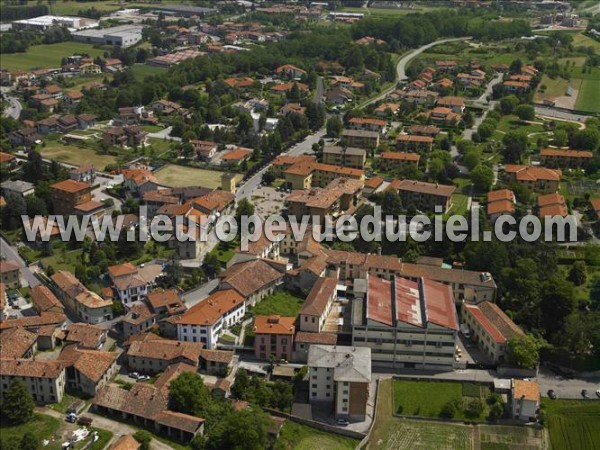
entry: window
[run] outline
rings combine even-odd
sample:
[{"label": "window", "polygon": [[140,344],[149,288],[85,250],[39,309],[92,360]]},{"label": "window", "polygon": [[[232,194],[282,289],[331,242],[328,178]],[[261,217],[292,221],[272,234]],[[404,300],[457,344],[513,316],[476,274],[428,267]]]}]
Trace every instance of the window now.
[{"label": "window", "polygon": [[330,397],[331,395],[328,391],[326,394],[326,397]]},{"label": "window", "polygon": [[317,384],[315,383],[310,386],[314,389],[318,388],[317,387]]},{"label": "window", "polygon": [[317,376],[313,375],[311,378],[314,380],[318,379],[317,378]]},{"label": "window", "polygon": [[316,397],[316,392],[312,392],[312,397]]},{"label": "window", "polygon": [[331,380],[331,378],[332,377],[328,376],[326,378],[327,381]]},{"label": "window", "polygon": [[343,392],[344,395],[348,395],[349,391],[346,389],[344,389]]}]

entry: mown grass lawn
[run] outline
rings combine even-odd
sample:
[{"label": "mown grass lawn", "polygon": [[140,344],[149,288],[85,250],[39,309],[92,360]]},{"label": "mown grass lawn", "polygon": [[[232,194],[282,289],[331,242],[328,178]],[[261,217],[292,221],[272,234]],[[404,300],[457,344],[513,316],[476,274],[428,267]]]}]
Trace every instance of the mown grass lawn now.
[{"label": "mown grass lawn", "polygon": [[579,110],[593,112],[600,112],[600,79],[587,79],[582,81],[581,88],[580,88],[576,104],[576,109]]},{"label": "mown grass lawn", "polygon": [[301,308],[305,300],[286,292],[278,291],[266,297],[255,306],[251,308],[251,312],[255,315],[266,315],[273,314],[290,317],[297,315]]},{"label": "mown grass lawn", "polygon": [[26,53],[2,54],[2,67],[11,70],[19,69],[22,70],[29,70],[37,68],[60,68],[62,57],[67,57],[77,53],[84,54],[88,54],[92,57],[103,56],[105,50],[100,48],[95,48],[89,44],[70,41],[53,44],[37,45],[29,47]]},{"label": "mown grass lawn", "polygon": [[544,398],[542,401],[542,410],[545,414],[549,431],[552,448],[564,450],[591,450],[600,448],[600,406],[600,402],[593,400],[551,400]]},{"label": "mown grass lawn", "polygon": [[39,441],[46,440],[51,441],[50,445],[43,447],[51,450],[60,448],[61,443],[53,439],[55,435],[62,426],[62,422],[58,419],[45,415],[39,414],[35,414],[32,420],[24,424],[18,425],[10,425],[3,422],[0,424],[1,428],[1,439],[10,442],[19,442],[24,434],[33,434],[37,437]]},{"label": "mown grass lawn", "polygon": [[274,450],[350,450],[355,448],[358,443],[358,440],[343,436],[325,432],[300,424],[287,420],[283,426],[279,438],[274,446]]},{"label": "mown grass lawn", "polygon": [[168,164],[155,172],[155,175],[161,184],[172,187],[181,187],[197,185],[203,186],[209,188],[215,188],[220,187],[222,172],[190,167],[181,166],[172,164]]},{"label": "mown grass lawn", "polygon": [[134,64],[130,69],[130,70],[136,79],[141,82],[148,76],[155,75],[159,75],[166,72],[167,69],[160,67],[152,66],[145,64]]},{"label": "mown grass lawn", "polygon": [[93,164],[97,169],[102,170],[109,164],[115,164],[117,160],[116,156],[105,154],[98,154],[95,150],[85,147],[81,147],[70,145],[66,145],[56,142],[49,142],[46,146],[39,149],[41,154],[45,158],[78,166],[85,164]]}]

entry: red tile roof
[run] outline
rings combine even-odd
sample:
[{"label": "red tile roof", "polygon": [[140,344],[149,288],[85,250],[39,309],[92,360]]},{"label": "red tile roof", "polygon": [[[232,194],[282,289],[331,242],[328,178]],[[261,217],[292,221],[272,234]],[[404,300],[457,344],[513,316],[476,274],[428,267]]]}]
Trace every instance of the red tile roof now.
[{"label": "red tile roof", "polygon": [[278,315],[271,315],[269,316],[255,316],[254,321],[254,330],[255,334],[278,334],[293,335],[295,330],[294,324],[296,319],[295,317],[282,317]]}]

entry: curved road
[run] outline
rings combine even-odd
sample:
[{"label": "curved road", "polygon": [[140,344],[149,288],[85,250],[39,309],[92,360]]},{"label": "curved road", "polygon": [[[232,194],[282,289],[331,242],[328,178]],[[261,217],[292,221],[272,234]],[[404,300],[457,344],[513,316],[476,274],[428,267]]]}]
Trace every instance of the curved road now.
[{"label": "curved road", "polygon": [[[437,45],[450,42],[468,40],[473,38],[470,37],[462,37],[458,38],[454,38],[444,39],[432,42],[416,49],[403,56],[398,62],[396,70],[397,74],[396,83],[404,80],[407,78],[406,73],[406,68],[411,61],[417,56],[426,50]],[[385,98],[388,94],[397,89],[395,83],[393,86],[385,90],[381,94],[360,106],[364,107]]]},{"label": "curved road", "polygon": [[2,88],[2,93],[4,97],[9,104],[3,112],[3,117],[11,117],[18,121],[22,110],[22,106],[17,98],[8,95],[8,89]]}]

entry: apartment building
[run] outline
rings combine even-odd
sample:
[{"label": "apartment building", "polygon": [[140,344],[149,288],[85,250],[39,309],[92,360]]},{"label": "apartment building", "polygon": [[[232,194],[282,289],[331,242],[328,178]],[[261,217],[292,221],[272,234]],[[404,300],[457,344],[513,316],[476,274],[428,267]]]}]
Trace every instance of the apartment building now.
[{"label": "apartment building", "polygon": [[462,323],[467,325],[474,339],[478,346],[493,363],[498,364],[507,363],[509,356],[508,341],[516,337],[524,336],[523,331],[495,304],[488,301],[485,301],[475,305],[463,303],[461,310],[461,315]]},{"label": "apartment building", "polygon": [[350,130],[361,130],[366,131],[377,132],[381,135],[383,134],[387,125],[387,121],[382,119],[370,118],[357,117],[353,117],[347,122],[346,128]]},{"label": "apartment building", "polygon": [[433,145],[433,138],[429,136],[416,135],[404,134],[399,134],[396,139],[396,148],[401,151],[414,152],[424,151],[428,152],[432,151]]},{"label": "apartment building", "polygon": [[358,169],[363,169],[366,162],[366,150],[352,147],[332,146],[328,146],[323,149],[322,158],[324,164],[353,168]]},{"label": "apartment building", "polygon": [[371,381],[371,348],[362,346],[311,345],[308,352],[309,386],[309,399],[312,404],[333,404],[336,418],[343,418],[359,421],[365,420],[367,403],[369,395],[369,388]]},{"label": "apartment building", "polygon": [[342,141],[346,145],[350,147],[356,147],[368,149],[373,149],[378,147],[380,142],[380,133],[376,131],[361,130],[349,129],[345,129],[342,133],[341,137]]},{"label": "apartment building", "polygon": [[303,305],[299,313],[299,331],[321,333],[324,329],[326,320],[337,297],[337,279],[333,278],[320,277],[312,288]]},{"label": "apartment building", "polygon": [[119,354],[115,352],[79,349],[72,345],[67,345],[61,352],[58,359],[66,367],[66,387],[68,391],[80,393],[78,395],[92,396],[96,395],[97,391],[107,385],[112,378],[117,374],[119,368],[117,361]]},{"label": "apartment building", "polygon": [[542,219],[555,216],[566,217],[568,214],[568,210],[564,196],[560,194],[556,193],[551,193],[549,194],[541,195],[537,197],[538,212],[538,216]]},{"label": "apartment building", "polygon": [[65,389],[65,369],[61,363],[57,361],[41,361],[25,359],[2,359],[0,362],[0,396],[3,395],[5,390],[9,388],[13,380],[19,380],[24,383],[34,400],[39,405],[44,405],[50,403],[56,403],[62,401]]},{"label": "apartment building", "polygon": [[593,153],[589,151],[585,151],[566,149],[550,149],[546,148],[540,150],[540,161],[541,165],[551,168],[558,168],[562,169],[567,168],[573,169],[580,168],[585,168],[591,161],[593,157]]},{"label": "apartment building", "polygon": [[264,360],[270,358],[272,354],[278,360],[287,360],[291,359],[293,352],[293,341],[295,330],[296,317],[282,317],[278,315],[271,315],[267,316],[255,316],[253,329],[255,336],[254,343],[255,357]]},{"label": "apartment building", "polygon": [[72,273],[65,271],[60,271],[51,276],[51,280],[53,281],[56,294],[63,302],[72,311],[83,321],[91,324],[104,322],[113,318],[112,307],[112,300],[106,300],[93,292],[89,291]]},{"label": "apartment building", "polygon": [[246,311],[246,304],[244,296],[232,288],[218,291],[212,294],[207,298],[196,304],[176,319],[177,335],[178,340],[186,342],[194,342],[203,343],[207,349],[214,349],[223,330],[234,325],[242,320]]},{"label": "apartment building", "polygon": [[[422,212],[437,212],[446,213],[452,207],[452,195],[456,189],[456,186],[445,185],[409,180],[402,180],[397,185],[398,193],[405,208],[412,205]],[[441,211],[436,211],[436,207],[441,207]]]},{"label": "apartment building", "polygon": [[562,173],[560,169],[552,169],[540,166],[536,167],[512,164],[507,164],[505,167],[506,182],[511,183],[517,183],[524,187],[530,191],[538,191],[544,193],[549,193],[558,191],[560,186],[560,181],[562,177]]},{"label": "apartment building", "polygon": [[415,282],[403,278],[395,277],[390,281],[368,275],[365,279],[355,280],[354,287],[355,297],[352,310],[352,345],[363,347],[370,347],[373,366],[383,367],[428,370],[453,370],[455,359],[455,347],[459,325],[454,298],[450,287],[434,281],[422,278]]},{"label": "apartment building", "polygon": [[198,368],[200,355],[203,347],[202,343],[188,342],[161,339],[157,340],[133,341],[126,352],[127,364],[130,370],[145,374],[153,374],[163,372],[170,366],[179,363],[184,363]]},{"label": "apartment building", "polygon": [[380,162],[386,170],[390,169],[394,170],[398,169],[402,169],[412,167],[418,167],[421,157],[418,153],[396,152],[384,152],[380,154]]},{"label": "apartment building", "polygon": [[75,181],[75,180],[68,179],[54,184],[51,186],[52,194],[52,200],[55,214],[66,215],[75,214],[77,206],[92,201],[91,186],[89,183]]},{"label": "apartment building", "polygon": [[515,195],[513,191],[508,189],[497,190],[488,192],[487,197],[487,218],[491,223],[495,223],[500,216],[507,215],[514,215],[516,209],[515,205],[516,201]]},{"label": "apartment building", "polygon": [[364,171],[360,169],[307,161],[301,161],[287,168],[283,173],[286,181],[291,185],[292,189],[300,190],[312,187],[324,187],[337,178],[346,178],[360,181],[364,180]]},{"label": "apartment building", "polygon": [[437,106],[451,109],[455,113],[462,114],[465,109],[465,103],[462,97],[447,96],[445,97],[441,97],[437,100],[436,104]]}]

